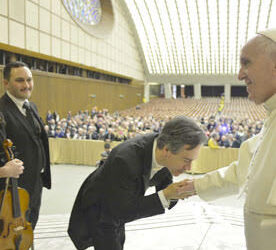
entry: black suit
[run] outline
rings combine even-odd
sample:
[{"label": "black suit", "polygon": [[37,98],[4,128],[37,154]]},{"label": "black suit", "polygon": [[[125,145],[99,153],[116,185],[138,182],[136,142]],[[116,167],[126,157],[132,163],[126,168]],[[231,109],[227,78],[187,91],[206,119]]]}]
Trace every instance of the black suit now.
[{"label": "black suit", "polygon": [[[152,158],[153,142],[158,134],[149,134],[128,140],[114,148],[111,152],[103,167],[99,168],[89,175],[83,184],[77,196],[72,212],[69,225],[68,232],[77,249],[84,249],[94,245],[96,250],[116,250],[123,249],[124,237],[125,237],[124,224],[131,221],[142,218],[164,213],[165,211],[157,193],[146,196],[144,196],[146,190],[150,183],[150,178],[152,163]],[[164,188],[172,182],[172,176],[166,167],[160,171],[161,175],[153,180],[152,184],[159,188]]]},{"label": "black suit", "polygon": [[[7,94],[4,94],[0,100],[0,110],[3,114],[6,122],[6,128],[7,138],[11,140],[15,147],[16,157],[24,162],[24,172],[18,180],[18,185],[28,191],[30,195],[30,213],[29,218],[34,228],[38,219],[39,210],[41,201],[42,187],[51,188],[51,176],[50,172],[49,149],[47,134],[44,129],[44,126],[38,114],[35,104],[30,103],[30,107],[37,125],[40,127],[40,133],[36,133],[31,125],[23,114],[19,110],[15,103],[11,100]],[[1,180],[1,186],[3,186],[3,180]]]}]

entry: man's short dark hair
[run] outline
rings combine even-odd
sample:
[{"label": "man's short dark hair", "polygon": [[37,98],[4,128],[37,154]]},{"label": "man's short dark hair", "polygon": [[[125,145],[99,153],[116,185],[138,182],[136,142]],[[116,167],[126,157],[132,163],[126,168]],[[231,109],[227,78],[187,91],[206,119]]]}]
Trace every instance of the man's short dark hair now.
[{"label": "man's short dark hair", "polygon": [[200,145],[206,142],[207,138],[204,132],[195,122],[195,121],[187,117],[180,116],[175,118],[174,118],[165,124],[165,125],[157,139],[157,146],[160,150],[165,146],[167,146],[169,150],[173,153],[177,153],[185,144],[189,146],[188,150],[191,150]]},{"label": "man's short dark hair", "polygon": [[104,146],[105,149],[110,149],[110,147],[111,147],[109,143],[105,143]]},{"label": "man's short dark hair", "polygon": [[8,81],[10,80],[10,77],[11,69],[14,68],[28,67],[28,65],[23,62],[18,61],[14,61],[14,62],[9,63],[5,65],[3,72],[4,79]]}]

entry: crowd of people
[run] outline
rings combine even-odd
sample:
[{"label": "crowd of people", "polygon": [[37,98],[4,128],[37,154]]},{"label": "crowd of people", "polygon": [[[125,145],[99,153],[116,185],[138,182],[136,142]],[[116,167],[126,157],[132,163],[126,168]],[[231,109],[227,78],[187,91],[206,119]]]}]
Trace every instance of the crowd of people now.
[{"label": "crowd of people", "polygon": [[[80,111],[75,114],[69,111],[66,118],[61,118],[57,112],[48,111],[46,118],[46,123],[45,128],[49,137],[57,138],[78,139],[87,139],[109,141],[124,141],[137,135],[153,132],[160,132],[166,122],[172,118],[171,116],[156,117],[150,114],[145,116],[141,116],[123,115],[117,112],[110,114],[107,109],[99,110],[94,106],[91,111]],[[235,119],[232,117],[225,117],[222,115],[210,115],[212,116],[197,117],[193,117],[201,128],[204,130],[206,135],[209,139],[208,145],[211,147],[230,147],[239,148],[241,143],[254,135],[259,133],[263,125],[263,121],[256,121],[249,119]]]}]

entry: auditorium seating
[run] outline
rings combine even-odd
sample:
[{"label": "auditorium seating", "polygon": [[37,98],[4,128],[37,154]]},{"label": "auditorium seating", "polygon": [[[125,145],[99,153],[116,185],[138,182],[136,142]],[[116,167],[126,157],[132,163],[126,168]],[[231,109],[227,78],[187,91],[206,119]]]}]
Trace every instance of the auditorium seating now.
[{"label": "auditorium seating", "polygon": [[[153,115],[155,118],[172,117],[179,115],[185,115],[194,118],[205,117],[209,117],[217,114],[218,109],[220,101],[220,98],[216,97],[211,97],[207,98],[197,99],[192,98],[172,99],[168,99],[154,98],[148,103],[140,105],[140,109],[133,108],[119,112],[123,116],[129,115],[132,116],[146,116]],[[231,101],[229,103],[225,102],[224,108],[221,114],[223,116],[232,117],[236,119],[249,119],[253,121],[258,121],[264,119],[265,115],[265,110],[263,106],[258,106],[253,103],[246,98],[236,97],[238,98],[231,98]]]}]

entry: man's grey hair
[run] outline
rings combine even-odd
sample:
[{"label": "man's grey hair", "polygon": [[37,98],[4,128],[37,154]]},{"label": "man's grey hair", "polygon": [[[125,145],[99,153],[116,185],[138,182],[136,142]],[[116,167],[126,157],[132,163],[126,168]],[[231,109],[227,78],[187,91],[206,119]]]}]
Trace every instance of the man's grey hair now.
[{"label": "man's grey hair", "polygon": [[181,116],[174,118],[165,124],[165,125],[157,139],[157,147],[160,149],[164,148],[166,145],[170,151],[175,154],[185,145],[189,146],[188,150],[191,150],[200,145],[206,142],[207,138],[204,132],[195,122],[195,121],[187,117]]},{"label": "man's grey hair", "polygon": [[263,35],[260,34],[256,36],[255,41],[257,44],[257,45],[261,52],[265,52],[276,64],[276,42],[269,38]]}]

